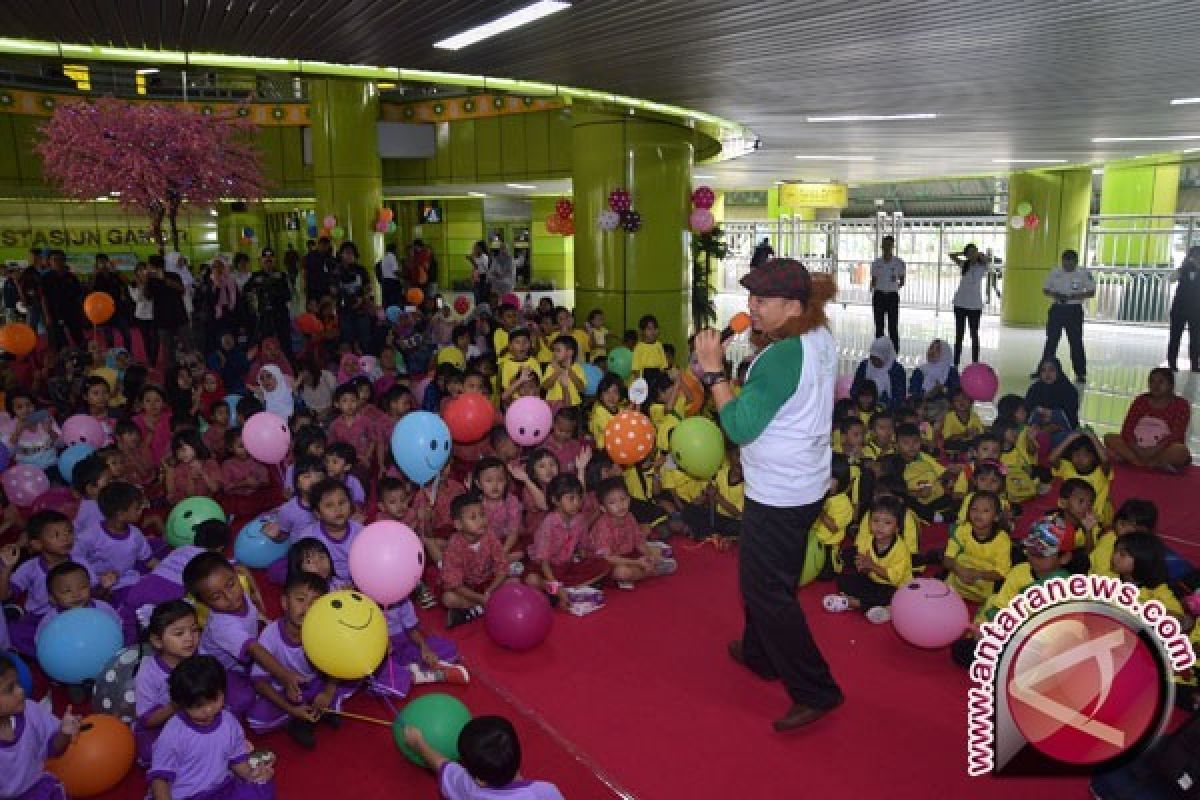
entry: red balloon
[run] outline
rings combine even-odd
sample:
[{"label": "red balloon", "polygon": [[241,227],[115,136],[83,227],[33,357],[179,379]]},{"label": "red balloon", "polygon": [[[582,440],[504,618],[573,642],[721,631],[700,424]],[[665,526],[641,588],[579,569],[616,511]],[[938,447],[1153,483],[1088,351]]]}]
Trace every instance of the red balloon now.
[{"label": "red balloon", "polygon": [[569,217],[567,218],[560,218],[558,225],[558,233],[564,236],[573,236],[575,232],[575,227],[573,218]]},{"label": "red balloon", "polygon": [[551,214],[546,217],[545,223],[545,227],[548,233],[558,233],[560,230],[560,226],[563,220],[556,214]]},{"label": "red balloon", "polygon": [[466,295],[460,295],[453,301],[453,308],[455,312],[461,315],[465,315],[470,309],[471,302]]},{"label": "red balloon", "polygon": [[1024,224],[1026,229],[1036,229],[1040,222],[1040,219],[1035,212],[1030,212],[1024,219]]},{"label": "red balloon", "polygon": [[573,204],[569,199],[562,198],[558,200],[555,207],[557,215],[561,218],[564,219],[571,217],[574,211]]},{"label": "red balloon", "polygon": [[494,425],[495,411],[488,398],[475,392],[465,392],[447,403],[442,416],[456,443],[474,443],[485,437]]},{"label": "red balloon", "polygon": [[532,649],[546,639],[553,624],[553,613],[546,596],[531,587],[517,583],[508,583],[497,589],[488,600],[484,617],[484,627],[491,639],[502,647],[520,652]]},{"label": "red balloon", "polygon": [[309,313],[305,313],[298,316],[296,320],[297,327],[303,335],[314,335],[320,333],[323,327],[321,321],[315,314]]}]

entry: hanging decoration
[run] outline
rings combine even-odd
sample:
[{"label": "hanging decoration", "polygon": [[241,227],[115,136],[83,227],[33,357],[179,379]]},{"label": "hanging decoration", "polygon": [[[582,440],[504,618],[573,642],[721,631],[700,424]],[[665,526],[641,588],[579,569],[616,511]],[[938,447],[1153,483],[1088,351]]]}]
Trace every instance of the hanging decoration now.
[{"label": "hanging decoration", "polygon": [[698,209],[703,209],[707,210],[712,208],[715,202],[716,196],[714,191],[709,186],[700,186],[695,189],[692,194],[692,203]]},{"label": "hanging decoration", "polygon": [[622,214],[629,211],[632,206],[630,193],[626,189],[619,188],[611,191],[609,195],[608,202],[609,208],[613,211]]},{"label": "hanging decoration", "polygon": [[621,222],[621,215],[617,212],[610,209],[604,209],[597,215],[597,227],[602,231],[615,231]]},{"label": "hanging decoration", "polygon": [[560,217],[556,214],[549,214],[545,220],[545,226],[548,233],[560,233]]},{"label": "hanging decoration", "polygon": [[1040,217],[1035,212],[1031,211],[1024,217],[1023,221],[1025,229],[1032,230],[1037,228],[1040,222]]},{"label": "hanging decoration", "polygon": [[555,209],[558,217],[562,219],[567,219],[573,217],[574,211],[574,207],[572,201],[566,198],[561,198],[556,202]]},{"label": "hanging decoration", "polygon": [[1032,205],[1029,201],[1021,201],[1015,208],[1017,215],[1025,217],[1032,213],[1033,210]]},{"label": "hanging decoration", "polygon": [[1018,215],[1013,215],[1009,221],[1010,227],[1015,230],[1022,230],[1025,226],[1025,217]]},{"label": "hanging decoration", "polygon": [[621,225],[624,230],[629,233],[635,233],[641,229],[642,225],[642,218],[639,212],[632,209],[628,209],[621,213]]},{"label": "hanging decoration", "polygon": [[715,219],[711,211],[706,208],[697,208],[692,211],[689,217],[689,226],[693,233],[698,234],[705,234],[711,232],[715,225]]}]

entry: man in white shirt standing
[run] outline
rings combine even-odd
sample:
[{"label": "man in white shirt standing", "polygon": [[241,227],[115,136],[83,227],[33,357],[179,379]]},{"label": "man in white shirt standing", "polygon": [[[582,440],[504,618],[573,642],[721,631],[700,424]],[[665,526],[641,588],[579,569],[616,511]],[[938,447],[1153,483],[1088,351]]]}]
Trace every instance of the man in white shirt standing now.
[{"label": "man in white shirt standing", "polygon": [[1053,270],[1046,278],[1042,292],[1053,301],[1048,312],[1046,331],[1047,337],[1042,360],[1055,357],[1060,339],[1065,329],[1069,345],[1071,362],[1077,383],[1086,384],[1086,356],[1083,344],[1083,302],[1096,294],[1095,279],[1086,268],[1079,268],[1079,254],[1073,249],[1063,250],[1061,257],[1061,266]]},{"label": "man in white shirt standing", "polygon": [[906,265],[904,261],[894,255],[895,241],[894,236],[886,235],[881,241],[882,256],[874,260],[871,266],[871,286],[876,338],[883,337],[886,317],[888,334],[898,354],[900,349],[898,326],[899,291],[905,284]]}]

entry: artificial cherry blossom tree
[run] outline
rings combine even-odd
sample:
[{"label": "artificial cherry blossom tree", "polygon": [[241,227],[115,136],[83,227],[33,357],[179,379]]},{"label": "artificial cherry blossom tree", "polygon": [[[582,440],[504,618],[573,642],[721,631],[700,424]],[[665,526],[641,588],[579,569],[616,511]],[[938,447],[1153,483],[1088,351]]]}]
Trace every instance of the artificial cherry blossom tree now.
[{"label": "artificial cherry blossom tree", "polygon": [[176,250],[179,246],[177,216],[182,203],[211,204],[224,199],[254,200],[262,197],[267,187],[260,168],[261,158],[253,143],[254,125],[243,117],[208,114],[183,105],[129,103],[113,98],[61,104],[40,130],[44,138],[35,145],[44,162],[44,174],[67,196],[84,199],[113,195],[126,208],[139,209],[150,216],[152,236],[161,247],[165,247],[163,220],[169,224],[171,243]]}]

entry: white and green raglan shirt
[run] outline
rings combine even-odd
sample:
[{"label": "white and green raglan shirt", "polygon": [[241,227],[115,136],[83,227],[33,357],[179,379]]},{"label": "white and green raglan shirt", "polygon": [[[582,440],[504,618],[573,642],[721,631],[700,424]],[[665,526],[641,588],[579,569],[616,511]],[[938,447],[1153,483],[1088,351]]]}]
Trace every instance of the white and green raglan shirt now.
[{"label": "white and green raglan shirt", "polygon": [[745,476],[746,496],[761,504],[773,507],[797,507],[824,499],[830,478],[832,413],[838,353],[834,339],[828,328],[822,327],[804,334],[772,343],[754,359],[741,394],[721,408],[720,421],[728,437],[740,447]]}]

